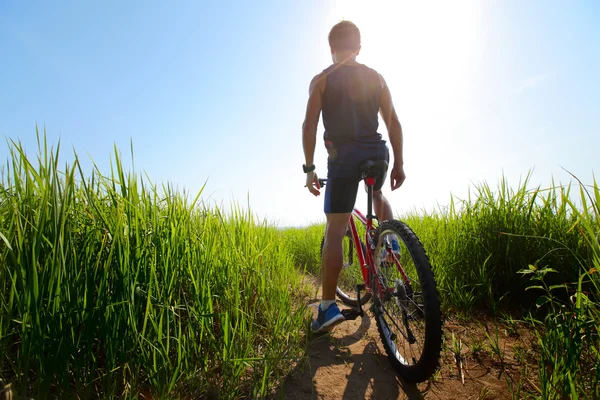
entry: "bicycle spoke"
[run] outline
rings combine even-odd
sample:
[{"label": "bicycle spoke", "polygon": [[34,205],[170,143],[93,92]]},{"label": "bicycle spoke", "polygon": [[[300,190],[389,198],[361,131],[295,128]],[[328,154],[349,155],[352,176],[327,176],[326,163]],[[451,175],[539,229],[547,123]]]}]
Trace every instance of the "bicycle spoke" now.
[{"label": "bicycle spoke", "polygon": [[[409,339],[404,333],[402,329],[397,325],[395,321],[396,319],[391,316],[385,308],[385,307],[382,306],[382,308],[384,312],[389,318],[390,320],[397,329],[397,330],[401,332],[402,336],[408,341]],[[389,326],[388,324],[388,328],[389,330]]]}]

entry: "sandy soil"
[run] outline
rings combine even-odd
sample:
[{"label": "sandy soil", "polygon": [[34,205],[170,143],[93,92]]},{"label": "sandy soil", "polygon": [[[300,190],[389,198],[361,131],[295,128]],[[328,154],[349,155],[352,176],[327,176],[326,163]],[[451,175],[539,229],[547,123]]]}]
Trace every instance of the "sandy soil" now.
[{"label": "sandy soil", "polygon": [[[367,313],[365,317],[339,324],[330,333],[310,337],[309,359],[298,365],[285,381],[275,398],[292,399],[506,399],[512,399],[509,383],[515,388],[520,380],[523,387],[518,399],[525,395],[522,391],[535,391],[535,354],[531,347],[534,342],[532,333],[514,323],[504,323],[483,317],[475,318],[468,321],[446,320],[444,326],[445,341],[439,372],[431,380],[417,385],[404,382],[396,373],[389,362],[380,341],[375,321]],[[493,350],[497,326],[498,331],[497,351]],[[314,319],[318,303],[312,303]]]}]

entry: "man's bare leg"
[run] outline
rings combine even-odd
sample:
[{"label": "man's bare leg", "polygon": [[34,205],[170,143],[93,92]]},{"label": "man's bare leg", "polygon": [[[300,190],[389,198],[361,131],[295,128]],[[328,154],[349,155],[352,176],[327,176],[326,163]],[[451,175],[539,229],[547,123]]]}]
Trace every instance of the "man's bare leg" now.
[{"label": "man's bare leg", "polygon": [[337,213],[333,214],[326,214],[327,222],[322,257],[322,285],[323,291],[322,296],[322,300],[335,300],[335,296],[338,278],[343,264],[343,254],[342,241],[347,230],[350,213]]},{"label": "man's bare leg", "polygon": [[[382,193],[380,189],[379,191],[374,192],[373,196],[374,210],[380,222],[393,219],[393,214],[391,206],[389,202]],[[392,249],[394,252],[398,252],[400,248],[399,247],[396,235],[392,235],[391,239]],[[389,262],[394,261],[390,255],[385,255],[385,260]]]},{"label": "man's bare leg", "polygon": [[374,191],[373,196],[373,204],[375,213],[378,218],[380,222],[393,219],[393,212],[390,204],[383,194],[381,190],[377,190],[379,191]]},{"label": "man's bare leg", "polygon": [[312,322],[311,326],[312,332],[320,332],[328,330],[336,324],[343,321],[344,317],[335,303],[335,295],[338,278],[342,267],[343,259],[342,241],[346,231],[348,224],[350,213],[338,213],[334,214],[326,214],[327,218],[327,224],[322,256],[322,285],[323,289],[322,298],[317,318]]}]

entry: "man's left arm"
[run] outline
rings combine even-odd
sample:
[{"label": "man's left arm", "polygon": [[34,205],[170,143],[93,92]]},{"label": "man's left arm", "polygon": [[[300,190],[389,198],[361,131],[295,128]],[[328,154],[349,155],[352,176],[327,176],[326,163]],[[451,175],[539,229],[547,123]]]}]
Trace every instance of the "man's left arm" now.
[{"label": "man's left arm", "polygon": [[[322,73],[313,78],[310,85],[309,92],[309,97],[304,122],[302,128],[302,139],[305,158],[305,163],[306,167],[310,167],[314,165],[314,155],[316,144],[316,137],[319,119],[322,108],[322,95],[324,90],[325,80],[325,75]],[[313,171],[307,173],[306,185],[311,193],[317,196],[320,194],[317,174]]]}]

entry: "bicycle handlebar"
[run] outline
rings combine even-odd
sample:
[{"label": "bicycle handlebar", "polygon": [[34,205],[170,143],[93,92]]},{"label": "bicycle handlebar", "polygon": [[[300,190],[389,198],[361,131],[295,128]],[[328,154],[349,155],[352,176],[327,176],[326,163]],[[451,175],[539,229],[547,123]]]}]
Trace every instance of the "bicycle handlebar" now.
[{"label": "bicycle handlebar", "polygon": [[[324,187],[327,181],[327,179],[318,179],[319,187]],[[304,186],[307,187],[307,185]]]}]

